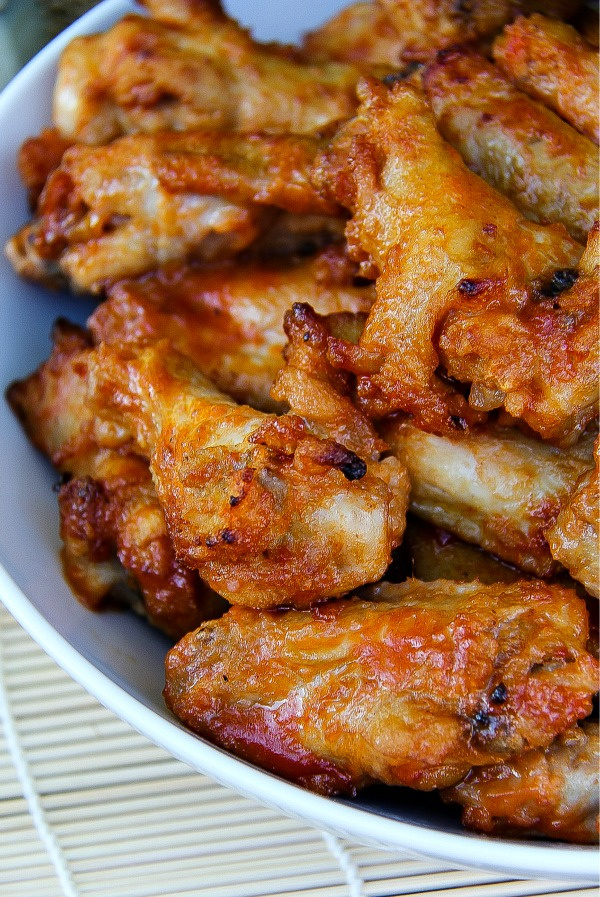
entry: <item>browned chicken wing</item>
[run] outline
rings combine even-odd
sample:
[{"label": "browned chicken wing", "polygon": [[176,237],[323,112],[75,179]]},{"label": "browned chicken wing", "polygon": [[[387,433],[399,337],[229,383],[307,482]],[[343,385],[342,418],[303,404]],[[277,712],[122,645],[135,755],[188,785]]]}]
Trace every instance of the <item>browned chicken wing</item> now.
[{"label": "browned chicken wing", "polygon": [[397,68],[407,63],[432,61],[438,51],[456,44],[475,43],[494,35],[506,23],[511,21],[518,12],[542,7],[551,8],[550,14],[570,14],[578,8],[579,2],[535,3],[530,0],[472,0],[468,3],[458,3],[453,0],[422,0],[418,4],[407,0],[367,0],[350,4],[319,28],[307,35],[303,47],[304,53],[311,59],[349,61],[364,69],[369,66],[384,66]]},{"label": "browned chicken wing", "polygon": [[500,761],[524,750],[547,746],[555,736],[591,711],[591,696],[597,686],[597,663],[586,650],[587,616],[584,603],[571,591],[534,582],[487,586],[447,582],[421,583],[415,580],[374,588],[371,601],[347,600],[326,603],[305,611],[258,611],[237,607],[183,638],[167,655],[165,697],[168,705],[192,730],[260,765],[321,792],[353,791],[373,781],[429,789],[455,784],[471,767]]},{"label": "browned chicken wing", "polygon": [[78,599],[87,607],[97,609],[111,599],[122,600],[175,640],[196,627],[204,620],[219,616],[227,606],[226,602],[201,581],[197,573],[176,559],[147,462],[138,456],[99,450],[89,475],[68,480],[60,489],[58,495],[63,568],[66,578]]},{"label": "browned chicken wing", "polygon": [[595,451],[595,467],[580,476],[569,499],[559,513],[555,523],[547,532],[547,538],[553,557],[564,565],[573,577],[583,583],[590,593],[600,598],[600,500],[599,477],[599,446],[596,440]]},{"label": "browned chicken wing", "polygon": [[585,244],[588,233],[598,216],[599,190],[599,157],[596,145],[561,119],[553,112],[515,88],[493,64],[477,53],[456,49],[443,53],[424,73],[423,82],[442,136],[456,148],[470,168],[503,193],[529,218],[542,223],[562,222],[574,239]]},{"label": "browned chicken wing", "polygon": [[[357,373],[357,399],[372,417],[398,410],[410,411],[419,427],[441,433],[455,432],[485,418],[486,412],[501,407],[529,424],[541,437],[558,441],[574,440],[596,413],[598,385],[597,284],[583,278],[557,300],[556,291],[571,283],[562,274],[577,265],[582,251],[560,225],[541,226],[525,219],[508,200],[468,169],[458,155],[439,135],[425,99],[415,86],[399,82],[390,89],[374,82],[361,82],[362,104],[356,117],[343,126],[317,168],[316,181],[354,214],[346,229],[350,250],[371,276],[377,276],[377,296],[358,346],[331,347],[336,363]],[[468,401],[462,394],[468,384]]]},{"label": "browned chicken wing", "polygon": [[300,61],[290,49],[260,44],[210,0],[198,0],[194,3],[148,3],[152,17],[128,15],[103,34],[75,38],[66,48],[60,60],[53,102],[53,122],[63,136],[73,141],[97,144],[106,143],[122,134],[215,129],[244,132],[313,133],[351,115],[356,103],[355,88],[358,72],[353,66],[334,62],[315,64]]},{"label": "browned chicken wing", "polygon": [[62,559],[65,576],[78,599],[88,607],[97,608],[112,599],[125,601],[144,613],[152,623],[175,639],[222,611],[225,604],[188,568],[175,557],[162,509],[159,504],[147,461],[118,446],[124,443],[123,428],[112,427],[87,400],[90,347],[89,339],[80,329],[62,322],[55,327],[53,351],[48,361],[29,377],[10,386],[6,396],[35,446],[47,456],[61,473],[73,477],[61,485],[58,496],[61,521]]},{"label": "browned chicken wing", "polygon": [[87,323],[95,342],[145,344],[166,337],[178,351],[189,357],[217,387],[240,402],[271,412],[280,407],[269,395],[275,376],[283,363],[283,350],[286,339],[283,328],[284,314],[297,302],[309,302],[319,313],[368,312],[374,298],[373,285],[354,285],[355,269],[340,248],[330,247],[313,258],[294,262],[284,260],[226,264],[215,266],[171,266],[136,280],[122,281],[109,288],[107,301],[101,303]]},{"label": "browned chicken wing", "polygon": [[[257,237],[276,224],[278,211],[292,214],[298,219],[298,241],[310,236],[316,228],[327,229],[325,219],[338,214],[335,204],[321,198],[310,182],[310,166],[321,143],[310,137],[251,135],[211,132],[177,134],[166,132],[158,135],[124,137],[104,147],[73,146],[63,154],[61,165],[52,172],[40,197],[36,217],[8,242],[7,253],[16,270],[25,277],[45,281],[65,278],[75,290],[98,292],[114,280],[143,273],[170,261],[194,257],[207,260],[234,255],[249,246]],[[302,220],[306,220],[306,229],[303,235]]]},{"label": "browned chicken wing", "polygon": [[403,65],[403,54],[405,42],[394,27],[386,10],[374,0],[366,0],[366,2],[356,2],[345,7],[317,29],[305,35],[302,46],[303,55],[310,60],[322,61],[333,60],[355,64],[363,71],[379,67],[394,70]]},{"label": "browned chicken wing", "polygon": [[[593,435],[586,435],[574,446],[562,449],[526,435],[516,428],[489,426],[472,433],[453,436],[440,436],[422,431],[409,420],[385,421],[380,431],[392,450],[406,465],[411,482],[411,509],[416,515],[477,545],[530,573],[546,577],[558,571],[558,565],[550,550],[548,530],[572,503],[571,495],[579,477],[587,476],[593,467]],[[597,552],[597,543],[584,532],[580,532],[581,542],[590,553]],[[574,569],[571,575],[580,580]]]},{"label": "browned chicken wing", "polygon": [[[593,48],[570,24],[538,14],[520,18],[506,28],[493,44],[493,55],[498,65],[515,83],[519,88],[553,109],[576,128],[598,143],[600,135],[599,112],[599,56],[597,48]],[[595,28],[597,41],[598,27],[596,18]]]},{"label": "browned chicken wing", "polygon": [[[311,423],[295,413],[278,417],[237,405],[208,381],[190,361],[172,350],[167,343],[158,343],[136,352],[103,345],[94,352],[91,364],[92,404],[126,425],[140,452],[149,458],[156,487],[177,555],[200,574],[217,592],[233,602],[266,608],[288,603],[306,606],[317,599],[343,593],[382,576],[404,529],[408,489],[406,472],[394,458],[379,461],[376,439],[372,439],[370,455],[362,458],[339,442],[313,433]],[[307,377],[306,392],[314,388]]]},{"label": "browned chicken wing", "polygon": [[482,832],[516,836],[541,836],[579,843],[597,844],[599,833],[599,771],[600,763],[598,722],[590,720],[566,730],[548,748],[525,752],[501,763],[473,769],[462,782],[442,793],[443,800],[459,803],[463,808],[462,820],[465,826]]}]

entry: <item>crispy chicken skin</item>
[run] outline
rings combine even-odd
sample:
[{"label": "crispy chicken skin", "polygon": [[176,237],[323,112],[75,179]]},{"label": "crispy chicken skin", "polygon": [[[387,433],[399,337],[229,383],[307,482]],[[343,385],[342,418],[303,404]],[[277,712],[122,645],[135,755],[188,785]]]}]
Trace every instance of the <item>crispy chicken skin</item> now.
[{"label": "crispy chicken skin", "polygon": [[574,239],[584,244],[589,231],[598,216],[598,148],[553,112],[515,88],[495,66],[478,53],[458,48],[442,53],[423,75],[423,81],[441,135],[457,149],[470,168],[503,193],[530,219],[540,222],[562,222]]},{"label": "crispy chicken skin", "polygon": [[597,143],[600,138],[598,110],[599,100],[599,57],[597,49],[592,47],[570,24],[538,14],[520,18],[505,28],[493,44],[493,56],[498,65],[519,88],[553,109],[562,117]]},{"label": "crispy chicken skin", "polygon": [[[458,3],[453,0],[423,0],[417,4],[410,0],[369,0],[350,4],[317,29],[306,36],[302,49],[309,59],[323,60],[332,59],[352,62],[365,70],[370,66],[385,66],[397,68],[403,64],[417,62],[425,63],[433,60],[438,51],[453,45],[478,42],[494,34],[520,11],[535,8],[536,3],[499,0]],[[552,6],[560,12],[571,12],[578,3],[558,3]]]},{"label": "crispy chicken skin", "polygon": [[[485,289],[478,300],[470,301],[466,296],[449,312],[439,336],[439,356],[449,375],[462,382],[471,382],[470,403],[486,407],[501,401],[505,392],[504,406],[516,417],[521,417],[543,438],[565,446],[574,443],[590,422],[597,418],[600,377],[598,334],[600,247],[600,231],[597,221],[590,231],[586,248],[576,269],[558,269],[540,290],[536,289],[519,312],[485,305]],[[488,388],[499,383],[502,392],[496,395]]]},{"label": "crispy chicken skin", "polygon": [[205,260],[234,255],[249,245],[276,220],[277,209],[307,219],[308,237],[321,216],[335,216],[338,210],[332,202],[321,198],[309,180],[310,167],[321,144],[313,138],[288,135],[244,135],[217,133],[167,133],[126,137],[102,147],[73,146],[63,154],[61,165],[52,172],[40,197],[36,217],[10,240],[5,250],[18,273],[34,280],[50,281],[62,277],[77,291],[100,292],[106,284],[121,278],[137,275],[170,261],[192,256]]},{"label": "crispy chicken skin", "polygon": [[300,611],[259,612],[238,607],[184,637],[167,655],[165,696],[168,706],[190,728],[220,745],[283,776],[324,793],[353,791],[374,781],[429,790],[457,783],[471,767],[496,762],[528,749],[547,746],[557,734],[590,712],[592,694],[597,686],[597,663],[585,648],[588,622],[584,604],[572,591],[536,582],[494,585],[409,581],[399,585],[383,584],[373,589],[373,600],[343,599]]},{"label": "crispy chicken skin", "polygon": [[150,621],[175,639],[223,610],[223,604],[198,577],[175,557],[162,511],[152,481],[147,461],[126,451],[124,429],[106,422],[87,401],[90,348],[88,336],[75,326],[60,321],[55,327],[53,352],[48,360],[28,378],[12,383],[7,392],[7,399],[34,445],[50,459],[59,472],[72,477],[61,485],[58,495],[63,545],[62,559],[65,576],[78,599],[87,607],[98,608],[111,598],[124,599],[146,615]]},{"label": "crispy chicken skin", "polygon": [[[299,415],[272,416],[234,403],[165,341],[140,349],[103,345],[92,349],[78,330],[67,328],[63,341],[59,334],[53,355],[36,375],[11,387],[8,398],[36,445],[42,448],[60,470],[67,470],[77,476],[90,476],[90,467],[103,448],[123,454],[135,453],[149,459],[158,497],[179,562],[197,570],[215,591],[232,601],[270,607],[293,602],[306,606],[316,599],[341,594],[382,576],[403,533],[409,485],[404,468],[393,458],[379,462],[380,442],[366,421],[355,436],[353,426],[359,415],[348,398],[340,395],[335,414],[335,436],[345,435],[363,455],[326,436],[327,423],[317,421],[318,436]],[[315,385],[306,377],[307,398]]]},{"label": "crispy chicken skin", "polygon": [[51,172],[60,165],[65,150],[71,145],[71,141],[64,139],[55,128],[45,128],[37,136],[26,139],[19,150],[17,162],[20,178],[27,189],[30,208],[35,209],[47,179]]},{"label": "crispy chicken skin", "polygon": [[508,760],[472,770],[463,781],[442,793],[443,800],[459,803],[463,808],[462,822],[466,827],[487,833],[517,836],[540,836],[583,844],[597,844],[599,832],[598,782],[599,754],[598,722],[589,720],[562,733],[549,747],[526,752]]},{"label": "crispy chicken skin", "polygon": [[[557,572],[558,565],[550,550],[547,531],[570,503],[572,490],[579,477],[586,476],[593,466],[593,436],[586,435],[574,446],[562,449],[526,435],[517,429],[492,425],[472,433],[453,436],[440,436],[419,430],[410,419],[385,421],[380,430],[388,445],[407,467],[411,483],[410,508],[416,515],[473,543],[530,573],[545,577]],[[589,537],[582,542],[591,549]]]},{"label": "crispy chicken skin", "polygon": [[295,412],[310,421],[312,431],[324,438],[332,438],[364,458],[377,459],[382,451],[387,451],[387,446],[378,436],[372,424],[353,403],[351,395],[351,378],[331,365],[327,357],[327,344],[332,335],[354,342],[362,330],[365,316],[343,313],[324,316],[318,315],[308,304],[296,303],[285,315],[284,328],[288,341],[284,352],[285,364],[278,373],[272,391],[274,398],[287,402]]},{"label": "crispy chicken skin", "polygon": [[63,137],[83,143],[102,144],[124,134],[215,129],[244,132],[264,131],[304,134],[317,132],[352,114],[356,104],[355,87],[359,72],[351,65],[333,62],[313,64],[297,59],[291,51],[254,42],[248,33],[221,11],[217,4],[208,1],[191,4],[149,4],[153,17],[127,16],[103,34],[76,38],[67,46],[60,60],[53,100],[53,121]]},{"label": "crispy chicken skin", "polygon": [[554,524],[547,532],[547,537],[553,557],[564,565],[573,577],[583,583],[587,590],[596,597],[600,599],[600,501],[599,478],[599,447],[597,439],[594,450],[595,467],[581,475],[569,499],[562,508]]},{"label": "crispy chicken skin", "polygon": [[309,302],[319,313],[367,313],[375,296],[372,285],[355,286],[354,280],[355,269],[340,247],[330,247],[312,258],[294,262],[281,260],[202,266],[177,265],[165,268],[139,279],[120,282],[109,288],[107,300],[100,304],[87,323],[95,342],[144,344],[166,337],[178,351],[189,357],[217,387],[240,402],[264,410],[273,411],[281,407],[269,396],[273,381],[283,362],[283,350],[286,341],[283,326],[285,312],[296,302]]},{"label": "crispy chicken skin", "polygon": [[176,641],[203,621],[220,615],[228,605],[200,580],[197,574],[176,559],[147,462],[134,455],[103,450],[98,452],[89,475],[72,479],[61,486],[58,496],[63,569],[68,582],[79,600],[87,607],[95,610],[111,598],[124,599],[155,625]]},{"label": "crispy chicken skin", "polygon": [[[544,314],[537,333],[539,306],[534,301],[542,284],[550,282],[555,271],[575,267],[582,251],[560,225],[541,226],[526,220],[509,201],[466,167],[457,152],[440,137],[425,97],[415,86],[399,81],[388,90],[383,84],[365,80],[360,85],[361,105],[356,117],[343,126],[315,168],[315,181],[329,194],[353,213],[346,230],[351,255],[362,261],[366,273],[377,277],[377,296],[358,347],[338,346],[335,362],[357,373],[357,399],[369,415],[380,417],[399,409],[413,414],[418,425],[435,432],[450,433],[484,419],[486,411],[502,406],[515,417],[521,417],[545,438],[566,439],[580,432],[595,412],[588,395],[597,391],[596,338],[583,327],[590,317],[597,319],[597,303],[583,315],[583,322],[569,318],[570,330],[559,329],[561,309]],[[470,384],[469,400],[438,374],[437,337],[447,337],[446,324],[457,307],[464,310],[470,325],[476,315],[479,331],[491,328],[486,341],[470,342],[467,358],[462,343],[465,334],[459,330],[446,339],[444,363],[450,376]],[[493,340],[500,315],[517,329],[526,330],[530,350],[521,357],[510,340]],[[583,365],[565,365],[565,349],[583,358]],[[531,366],[531,356],[542,352],[546,352]]]},{"label": "crispy chicken skin", "polygon": [[339,595],[382,576],[404,528],[409,486],[404,468],[393,458],[380,461],[374,438],[371,456],[362,458],[339,442],[313,434],[310,423],[297,415],[272,416],[235,403],[212,384],[192,363],[162,342],[136,352],[103,344],[94,352],[91,367],[92,405],[126,425],[139,451],[149,459],[157,491],[178,558],[197,571],[220,594],[232,602],[267,608],[287,603],[305,606],[322,597]]},{"label": "crispy chicken skin", "polygon": [[302,45],[303,55],[310,60],[320,61],[335,60],[354,64],[364,71],[377,67],[395,70],[403,63],[404,42],[393,25],[385,9],[378,3],[373,0],[348,5],[317,29],[305,35]]}]

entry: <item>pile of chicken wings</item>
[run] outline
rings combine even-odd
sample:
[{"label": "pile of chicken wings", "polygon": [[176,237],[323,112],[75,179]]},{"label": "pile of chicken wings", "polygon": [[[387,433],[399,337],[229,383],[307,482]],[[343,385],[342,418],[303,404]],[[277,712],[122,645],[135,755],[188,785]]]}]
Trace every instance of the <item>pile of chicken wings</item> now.
[{"label": "pile of chicken wings", "polygon": [[294,46],[259,43],[213,0],[144,0],[142,7],[101,34],[75,38],[60,57],[50,127],[24,142],[17,162],[32,214],[4,250],[20,276],[98,299],[85,329],[58,318],[50,357],[6,392],[30,439],[61,474],[58,501],[64,573],[76,597],[91,609],[124,600],[173,639],[166,661],[165,702],[184,723],[204,737],[279,775],[324,794],[352,794],[373,782],[439,792],[443,801],[461,805],[464,825],[485,832],[591,843],[598,839],[598,722],[593,703],[598,687],[598,292],[598,11],[575,0],[473,0],[366,0],[352,4]]}]

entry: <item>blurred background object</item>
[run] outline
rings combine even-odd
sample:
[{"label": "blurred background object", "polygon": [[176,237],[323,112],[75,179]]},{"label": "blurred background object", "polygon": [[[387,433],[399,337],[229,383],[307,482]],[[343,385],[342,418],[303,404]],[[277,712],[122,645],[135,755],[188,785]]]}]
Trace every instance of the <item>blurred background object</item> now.
[{"label": "blurred background object", "polygon": [[96,4],[99,0],[0,0],[0,88],[4,86],[21,67],[50,40],[90,8]]}]

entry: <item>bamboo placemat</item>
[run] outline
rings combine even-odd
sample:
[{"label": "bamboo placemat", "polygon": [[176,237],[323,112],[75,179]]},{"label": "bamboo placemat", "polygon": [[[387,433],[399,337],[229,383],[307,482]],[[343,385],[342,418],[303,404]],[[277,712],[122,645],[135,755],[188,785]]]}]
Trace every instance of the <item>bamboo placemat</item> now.
[{"label": "bamboo placemat", "polygon": [[492,874],[457,870],[440,863],[417,860],[407,855],[378,851],[342,841],[238,795],[195,772],[144,738],[91,697],[46,655],[0,604],[0,896],[5,897],[234,897],[398,897],[423,893],[431,897],[517,897],[568,894],[572,897],[596,897],[598,889],[531,881],[508,881]]}]

